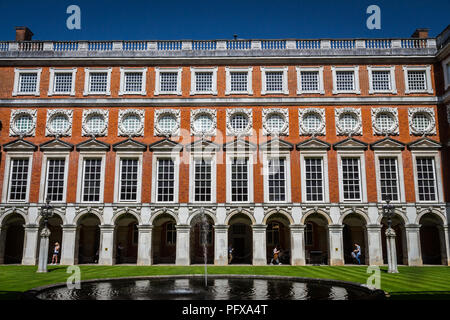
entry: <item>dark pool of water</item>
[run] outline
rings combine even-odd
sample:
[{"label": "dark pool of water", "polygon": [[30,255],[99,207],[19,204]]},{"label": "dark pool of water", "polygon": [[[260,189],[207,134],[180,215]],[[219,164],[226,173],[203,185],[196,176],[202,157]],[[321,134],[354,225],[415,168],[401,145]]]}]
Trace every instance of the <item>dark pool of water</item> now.
[{"label": "dark pool of water", "polygon": [[81,289],[69,289],[65,286],[48,289],[38,294],[36,298],[47,300],[174,300],[271,300],[275,299],[288,300],[345,300],[378,299],[382,298],[379,292],[370,292],[356,286],[348,285],[332,285],[320,282],[306,282],[287,280],[269,279],[227,278],[209,279],[207,288],[202,278],[183,278],[181,279],[154,279],[132,280],[118,280],[81,283]]}]

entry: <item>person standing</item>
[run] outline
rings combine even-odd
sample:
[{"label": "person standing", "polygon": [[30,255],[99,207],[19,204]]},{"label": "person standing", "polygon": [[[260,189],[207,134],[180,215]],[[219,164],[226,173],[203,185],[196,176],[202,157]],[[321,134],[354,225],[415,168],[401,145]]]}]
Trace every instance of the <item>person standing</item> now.
[{"label": "person standing", "polygon": [[60,247],[59,243],[57,242],[55,242],[54,249],[52,257],[52,261],[51,264],[57,264],[58,262],[58,258]]},{"label": "person standing", "polygon": [[278,246],[275,246],[273,250],[273,256],[271,260],[270,264],[273,264],[274,260],[278,265],[282,264],[279,262],[279,257],[280,249],[279,251]]},{"label": "person standing", "polygon": [[357,261],[359,265],[361,264],[360,259],[361,254],[361,250],[360,246],[356,243],[354,244],[355,248],[352,252],[352,254],[351,252],[353,258]]},{"label": "person standing", "polygon": [[228,252],[228,264],[230,264],[233,258],[233,252],[234,250],[231,245],[229,245]]}]

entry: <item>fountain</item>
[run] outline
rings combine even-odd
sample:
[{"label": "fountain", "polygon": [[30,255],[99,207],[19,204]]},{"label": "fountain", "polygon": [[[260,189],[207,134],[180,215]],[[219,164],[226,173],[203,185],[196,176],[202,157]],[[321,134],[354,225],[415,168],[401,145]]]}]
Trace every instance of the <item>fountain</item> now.
[{"label": "fountain", "polygon": [[208,278],[207,269],[207,240],[209,228],[209,224],[203,206],[200,210],[201,220],[201,227],[203,232],[202,237],[203,254],[204,260],[204,265],[205,287],[207,287],[207,276]]}]

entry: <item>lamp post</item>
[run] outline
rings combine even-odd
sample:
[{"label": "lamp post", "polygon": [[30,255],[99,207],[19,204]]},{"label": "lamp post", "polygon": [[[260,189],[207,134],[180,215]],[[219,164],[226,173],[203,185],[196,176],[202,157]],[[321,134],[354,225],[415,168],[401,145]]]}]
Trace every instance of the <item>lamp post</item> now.
[{"label": "lamp post", "polygon": [[41,208],[41,215],[44,220],[44,226],[40,233],[40,244],[39,255],[38,268],[37,273],[43,273],[47,272],[48,257],[49,243],[49,237],[51,233],[47,226],[48,226],[48,221],[53,215],[53,208],[50,204],[50,200],[47,196],[46,203]]},{"label": "lamp post", "polygon": [[390,202],[391,199],[388,195],[385,200],[387,205],[383,205],[383,216],[387,218],[388,227],[385,233],[386,237],[387,244],[386,246],[387,250],[388,264],[388,273],[398,273],[397,264],[396,247],[396,243],[395,241],[396,235],[395,231],[391,228],[392,222],[392,217],[394,214],[394,206]]}]

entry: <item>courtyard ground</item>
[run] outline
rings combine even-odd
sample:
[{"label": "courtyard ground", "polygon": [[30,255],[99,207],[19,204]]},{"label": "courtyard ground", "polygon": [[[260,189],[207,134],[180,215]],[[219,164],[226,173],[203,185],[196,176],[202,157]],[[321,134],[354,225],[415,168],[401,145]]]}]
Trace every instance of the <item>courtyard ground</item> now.
[{"label": "courtyard ground", "polygon": [[[416,267],[400,266],[398,274],[387,274],[387,266],[382,266],[381,271],[381,289],[389,293],[391,299],[450,299],[450,267],[440,266],[432,266]],[[331,279],[356,282],[365,284],[371,274],[367,273],[367,266],[223,266],[208,266],[208,274],[239,274],[293,276],[313,278]],[[0,265],[0,299],[19,299],[21,293],[33,288],[54,283],[65,283],[70,274],[66,273],[68,266],[52,265],[48,267],[49,272],[42,274],[36,273],[37,266],[7,265]],[[81,280],[104,278],[185,274],[204,274],[204,266],[113,266],[81,265]]]}]

